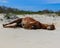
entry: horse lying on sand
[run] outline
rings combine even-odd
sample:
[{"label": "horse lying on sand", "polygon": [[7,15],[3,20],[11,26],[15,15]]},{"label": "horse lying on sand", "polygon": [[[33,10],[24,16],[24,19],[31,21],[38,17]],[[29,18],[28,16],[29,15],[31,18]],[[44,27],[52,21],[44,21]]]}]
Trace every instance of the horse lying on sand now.
[{"label": "horse lying on sand", "polygon": [[[50,25],[41,23],[38,21],[37,21],[34,19],[30,17],[26,17],[24,18],[20,18],[13,21],[7,24],[3,24],[3,27],[6,28],[14,28],[19,27],[27,29],[44,29],[51,30],[55,30],[55,25],[53,24]],[[15,24],[14,25],[14,23],[15,23]]]}]

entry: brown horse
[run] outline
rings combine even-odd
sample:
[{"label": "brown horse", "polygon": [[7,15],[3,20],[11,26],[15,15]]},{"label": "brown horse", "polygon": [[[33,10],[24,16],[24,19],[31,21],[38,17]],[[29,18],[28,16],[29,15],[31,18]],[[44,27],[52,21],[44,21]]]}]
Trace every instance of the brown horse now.
[{"label": "brown horse", "polygon": [[[49,25],[47,24],[43,24],[38,21],[37,21],[34,19],[30,17],[26,17],[24,18],[20,18],[11,22],[7,24],[3,24],[3,27],[7,28],[11,28],[20,27],[27,29],[43,29],[54,30],[55,28],[54,24]],[[16,24],[13,24],[14,23]]]}]

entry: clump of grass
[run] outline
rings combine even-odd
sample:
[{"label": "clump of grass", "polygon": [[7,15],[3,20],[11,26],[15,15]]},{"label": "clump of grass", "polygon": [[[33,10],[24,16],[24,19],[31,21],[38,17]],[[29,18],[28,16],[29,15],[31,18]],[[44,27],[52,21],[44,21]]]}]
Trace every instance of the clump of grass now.
[{"label": "clump of grass", "polygon": [[9,19],[10,19],[10,13],[7,13],[4,17],[4,18]]},{"label": "clump of grass", "polygon": [[9,19],[15,19],[20,17],[16,16],[16,14],[10,13],[6,13],[6,16],[5,14],[4,18]]}]

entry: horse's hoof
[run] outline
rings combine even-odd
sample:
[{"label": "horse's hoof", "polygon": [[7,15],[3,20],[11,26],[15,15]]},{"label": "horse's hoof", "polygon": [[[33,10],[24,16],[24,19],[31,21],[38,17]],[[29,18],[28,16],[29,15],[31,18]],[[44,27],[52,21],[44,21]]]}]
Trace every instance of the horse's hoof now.
[{"label": "horse's hoof", "polygon": [[6,25],[4,23],[3,25],[4,29]]},{"label": "horse's hoof", "polygon": [[5,25],[6,24],[3,24],[3,28]]}]

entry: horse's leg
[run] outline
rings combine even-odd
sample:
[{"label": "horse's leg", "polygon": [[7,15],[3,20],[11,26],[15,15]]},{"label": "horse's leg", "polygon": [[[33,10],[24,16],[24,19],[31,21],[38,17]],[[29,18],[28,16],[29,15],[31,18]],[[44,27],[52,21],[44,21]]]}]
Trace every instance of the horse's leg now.
[{"label": "horse's leg", "polygon": [[13,28],[17,27],[16,23],[12,24],[11,24],[3,26],[5,28]]},{"label": "horse's leg", "polygon": [[9,25],[15,23],[19,23],[17,22],[21,23],[22,22],[22,18],[18,18],[20,19],[17,19],[9,23],[5,24],[3,24],[3,27],[7,25]]}]

